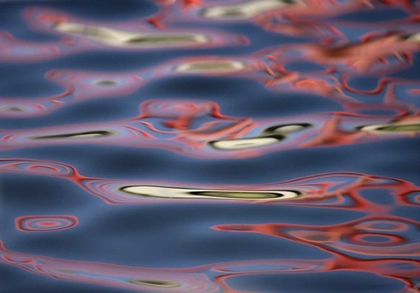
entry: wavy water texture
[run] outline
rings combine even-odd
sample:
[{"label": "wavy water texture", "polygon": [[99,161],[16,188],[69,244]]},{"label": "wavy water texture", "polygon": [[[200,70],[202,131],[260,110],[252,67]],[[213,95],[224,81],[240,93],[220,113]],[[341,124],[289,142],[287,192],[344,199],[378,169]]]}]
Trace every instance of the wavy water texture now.
[{"label": "wavy water texture", "polygon": [[384,211],[389,211],[392,207],[381,207],[373,202],[365,199],[358,193],[362,190],[367,189],[389,190],[393,197],[394,203],[399,206],[416,206],[420,204],[418,195],[413,199],[409,199],[408,194],[420,192],[420,188],[412,183],[397,179],[365,174],[342,172],[321,174],[274,183],[257,185],[229,185],[225,186],[205,184],[193,186],[189,183],[173,182],[120,180],[88,177],[80,174],[73,166],[57,162],[34,160],[10,159],[2,159],[0,163],[0,172],[40,176],[49,176],[69,180],[92,195],[97,196],[109,204],[146,204],[173,201],[179,199],[193,202],[197,200],[213,201],[230,199],[234,202],[247,201],[273,204],[278,203],[292,205],[318,207],[329,207],[361,211],[372,213],[379,208]]},{"label": "wavy water texture", "polygon": [[0,292],[173,292],[262,293],[333,292],[412,293],[420,291],[420,182],[419,178],[420,90],[419,66],[420,46],[420,1],[404,0],[158,0],[62,1],[0,0]]},{"label": "wavy water texture", "polygon": [[65,144],[107,144],[132,147],[153,147],[167,149],[177,153],[202,158],[227,157],[251,157],[261,155],[265,153],[293,148],[307,148],[357,143],[416,136],[420,133],[420,116],[401,106],[373,105],[364,106],[363,104],[349,102],[348,107],[358,110],[394,110],[395,115],[369,115],[347,112],[317,113],[319,114],[284,118],[255,119],[226,116],[220,113],[218,105],[212,102],[185,100],[152,100],[141,103],[139,116],[128,119],[111,122],[8,131],[2,129],[0,136],[3,150]]},{"label": "wavy water texture", "polygon": [[[153,292],[251,292],[249,291],[240,291],[229,288],[226,282],[231,278],[242,276],[249,276],[263,274],[299,274],[334,271],[350,271],[355,270],[372,273],[389,278],[395,279],[404,284],[404,290],[414,290],[411,279],[416,278],[420,263],[412,260],[400,260],[388,259],[368,261],[351,257],[344,256],[339,253],[333,253],[334,258],[308,261],[296,260],[263,260],[244,262],[221,263],[192,268],[172,270],[125,267],[107,264],[65,260],[20,253],[8,250],[0,246],[1,257],[0,262],[23,269],[33,273],[61,280],[98,284],[115,288]],[[216,275],[214,283],[206,278],[205,271],[211,271]],[[257,267],[267,267],[261,270]]]}]

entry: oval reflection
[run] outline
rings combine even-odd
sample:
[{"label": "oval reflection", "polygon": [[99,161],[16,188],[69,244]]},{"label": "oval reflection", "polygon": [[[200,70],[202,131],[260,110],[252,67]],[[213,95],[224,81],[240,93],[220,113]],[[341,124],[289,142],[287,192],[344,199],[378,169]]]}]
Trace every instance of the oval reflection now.
[{"label": "oval reflection", "polygon": [[195,61],[181,64],[175,67],[174,70],[175,72],[192,73],[226,73],[238,71],[245,69],[248,65],[246,63],[238,61],[220,60],[215,60],[211,61]]},{"label": "oval reflection", "polygon": [[152,287],[163,288],[175,288],[180,287],[180,284],[174,282],[158,280],[144,280],[138,279],[140,280],[131,280],[129,281],[130,283],[139,285]]},{"label": "oval reflection", "polygon": [[274,136],[258,137],[247,138],[233,139],[222,140],[210,141],[209,144],[214,148],[220,150],[240,150],[254,148],[261,147],[274,144],[284,139],[286,137],[278,134]]},{"label": "oval reflection", "polygon": [[383,133],[387,134],[400,133],[416,133],[420,132],[420,122],[414,122],[408,123],[394,123],[386,124],[370,125],[358,127],[359,130],[362,131],[372,133]]},{"label": "oval reflection", "polygon": [[244,190],[211,190],[191,189],[177,188],[158,186],[136,185],[132,186],[123,186],[118,190],[134,195],[148,197],[178,199],[216,199],[227,200],[231,199],[246,200],[267,200],[271,199],[280,200],[293,199],[301,196],[301,192],[294,190],[250,190],[252,191]]},{"label": "oval reflection", "polygon": [[82,132],[68,133],[51,135],[30,137],[29,139],[39,140],[48,139],[75,139],[92,138],[105,137],[110,136],[114,134],[114,132],[105,130],[102,130],[98,131],[90,131]]},{"label": "oval reflection", "polygon": [[246,19],[254,17],[258,15],[267,11],[280,8],[298,4],[302,4],[303,2],[299,0],[259,0],[257,1],[251,1],[244,3],[220,6],[215,6],[207,8],[202,11],[202,16],[206,18],[221,19],[235,20],[240,19]]}]

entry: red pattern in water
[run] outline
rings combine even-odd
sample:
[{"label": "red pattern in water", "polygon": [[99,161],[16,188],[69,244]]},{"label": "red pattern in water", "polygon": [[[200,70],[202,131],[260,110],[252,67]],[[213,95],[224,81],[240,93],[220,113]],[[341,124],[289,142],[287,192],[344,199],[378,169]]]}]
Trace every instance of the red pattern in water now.
[{"label": "red pattern in water", "polygon": [[[238,46],[250,44],[248,38],[237,34],[213,30],[173,28],[185,23],[196,24],[248,22],[274,34],[311,38],[312,42],[276,45],[247,55],[230,57],[208,56],[177,58],[131,72],[115,73],[54,69],[45,73],[45,79],[63,88],[61,92],[51,96],[22,98],[0,97],[0,118],[29,118],[49,115],[70,105],[92,99],[124,97],[159,79],[181,76],[226,76],[250,80],[280,94],[295,93],[310,93],[339,103],[343,111],[261,119],[225,116],[216,102],[196,100],[155,99],[141,102],[138,116],[115,121],[20,130],[0,130],[1,150],[66,144],[103,144],[137,148],[160,148],[199,158],[249,158],[287,149],[336,146],[418,136],[420,129],[419,111],[415,98],[420,92],[418,79],[388,77],[413,65],[413,55],[420,51],[418,30],[420,2],[405,0],[301,0],[292,5],[284,5],[271,8],[237,9],[244,1],[168,0],[154,0],[161,9],[154,15],[132,21],[108,23],[81,19],[59,11],[42,8],[27,8],[22,15],[31,28],[58,37],[59,41],[33,42],[17,40],[8,31],[0,34],[0,62],[38,62],[93,50],[137,51]],[[351,172],[333,172],[260,185],[229,185],[97,178],[81,175],[75,167],[62,162],[17,158],[0,160],[0,172],[61,178],[70,181],[86,192],[112,205],[203,203],[262,204],[319,209],[330,209],[363,213],[359,219],[330,225],[306,225],[290,223],[224,224],[211,227],[216,231],[257,234],[261,237],[269,236],[307,246],[329,254],[328,258],[311,260],[277,259],[217,263],[182,269],[157,269],[60,259],[6,250],[0,241],[0,263],[17,267],[35,274],[61,280],[101,285],[119,289],[166,292],[242,292],[231,287],[227,281],[235,277],[268,274],[298,274],[341,271],[366,272],[401,282],[404,287],[400,292],[418,292],[419,263],[418,222],[395,214],[400,207],[418,208],[420,201],[420,186],[401,179]],[[56,232],[78,225],[77,217],[63,215],[19,216],[14,223],[20,232]],[[329,18],[356,12],[365,12],[373,9],[399,9],[407,14],[403,19],[372,23],[336,20]],[[352,87],[351,80],[361,76],[377,78],[374,89],[363,90]],[[391,204],[382,204],[363,195],[365,191],[383,190],[393,199]],[[316,64],[323,69],[307,72],[287,69],[295,63],[306,61]],[[411,102],[402,101],[395,92],[400,89],[412,96]],[[355,29],[357,37],[348,37],[344,31],[349,28]],[[385,111],[389,114],[367,115],[365,111]],[[367,96],[377,102],[365,103],[361,96]],[[136,187],[128,193],[127,187]]]},{"label": "red pattern in water", "polygon": [[45,215],[41,216],[26,216],[18,217],[15,221],[17,229],[22,232],[52,232],[59,231],[71,228],[77,225],[78,221],[77,217],[73,216],[55,215]]}]

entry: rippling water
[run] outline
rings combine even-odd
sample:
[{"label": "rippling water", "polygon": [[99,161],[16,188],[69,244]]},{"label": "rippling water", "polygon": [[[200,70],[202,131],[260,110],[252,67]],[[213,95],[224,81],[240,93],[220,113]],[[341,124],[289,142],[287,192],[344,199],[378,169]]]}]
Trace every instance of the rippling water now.
[{"label": "rippling water", "polygon": [[420,172],[419,113],[420,1],[398,0],[71,0],[0,0],[0,232],[0,292],[179,292],[275,293],[324,292],[420,292]]}]

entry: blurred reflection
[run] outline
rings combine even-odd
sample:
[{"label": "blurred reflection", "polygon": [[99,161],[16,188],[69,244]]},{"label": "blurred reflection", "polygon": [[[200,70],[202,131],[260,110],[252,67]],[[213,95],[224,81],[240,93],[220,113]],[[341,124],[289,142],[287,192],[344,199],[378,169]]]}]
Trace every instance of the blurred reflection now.
[{"label": "blurred reflection", "polygon": [[68,33],[87,38],[99,42],[103,44],[112,46],[143,47],[154,47],[177,46],[185,46],[201,44],[210,42],[209,38],[202,34],[182,33],[173,34],[156,32],[152,33],[137,33],[112,29],[104,27],[98,27],[74,23],[62,22],[55,24],[54,29],[64,33]]},{"label": "blurred reflection", "polygon": [[257,1],[247,1],[247,2],[229,5],[211,6],[213,7],[206,8],[202,11],[202,15],[207,18],[218,19],[245,19],[254,17],[264,12],[285,7],[292,5],[304,5],[304,2],[301,0],[259,0]]},{"label": "blurred reflection", "polygon": [[210,61],[206,61],[195,61],[189,62],[176,66],[174,70],[175,72],[192,73],[228,73],[233,72],[240,71],[246,68],[247,66],[246,64],[238,61],[218,60]]},{"label": "blurred reflection", "polygon": [[398,133],[416,134],[420,133],[420,116],[417,121],[409,122],[400,122],[388,124],[371,125],[363,126],[359,127],[360,131],[364,131],[364,132],[380,134],[382,133],[387,134],[387,133],[391,134]]}]

